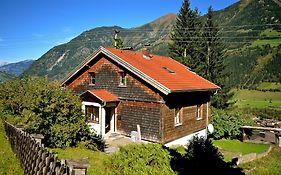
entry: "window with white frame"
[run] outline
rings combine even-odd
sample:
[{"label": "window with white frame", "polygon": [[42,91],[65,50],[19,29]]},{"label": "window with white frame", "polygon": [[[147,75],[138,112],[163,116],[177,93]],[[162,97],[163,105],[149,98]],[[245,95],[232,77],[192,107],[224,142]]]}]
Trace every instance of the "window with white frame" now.
[{"label": "window with white frame", "polygon": [[127,86],[127,77],[125,72],[119,72],[119,86]]},{"label": "window with white frame", "polygon": [[199,104],[198,106],[197,104],[196,113],[196,118],[197,120],[201,120],[203,117],[203,104]]},{"label": "window with white frame", "polygon": [[89,75],[89,84],[91,85],[95,85],[96,81],[95,72],[90,72]]},{"label": "window with white frame", "polygon": [[182,109],[180,108],[175,108],[174,124],[176,126],[182,125]]},{"label": "window with white frame", "polygon": [[92,106],[88,105],[86,105],[85,108],[85,114],[87,118],[88,122],[97,123],[99,123],[99,107]]}]

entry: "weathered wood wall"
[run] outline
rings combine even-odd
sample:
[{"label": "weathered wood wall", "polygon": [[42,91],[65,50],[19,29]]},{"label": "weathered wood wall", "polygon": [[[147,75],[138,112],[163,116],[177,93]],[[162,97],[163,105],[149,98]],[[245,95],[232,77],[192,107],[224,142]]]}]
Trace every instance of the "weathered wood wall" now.
[{"label": "weathered wood wall", "polygon": [[[161,130],[163,134],[162,138],[162,142],[165,143],[196,132],[206,128],[206,122],[207,114],[210,122],[210,103],[207,104],[210,100],[209,92],[190,92],[188,93],[182,93],[174,94],[165,98],[166,104],[162,106],[161,111],[162,116],[161,120],[162,120]],[[176,127],[174,119],[175,115],[175,108],[182,108],[183,111],[182,116],[182,124]],[[197,109],[197,104],[203,104],[202,119],[198,120],[196,117]],[[207,113],[207,107],[208,108],[208,115]]]}]

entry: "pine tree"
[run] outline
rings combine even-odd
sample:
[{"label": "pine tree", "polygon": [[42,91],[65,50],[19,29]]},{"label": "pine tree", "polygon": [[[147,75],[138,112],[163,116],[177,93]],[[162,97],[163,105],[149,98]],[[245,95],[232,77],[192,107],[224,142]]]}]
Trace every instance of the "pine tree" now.
[{"label": "pine tree", "polygon": [[198,72],[197,73],[212,82],[218,85],[222,88],[217,94],[213,96],[212,101],[213,106],[220,108],[224,108],[228,106],[227,102],[232,94],[229,93],[230,89],[225,86],[226,82],[227,76],[225,72],[224,55],[224,49],[221,40],[219,36],[219,30],[218,25],[214,23],[213,18],[213,10],[210,6],[206,15],[206,20],[202,28],[201,47],[200,58],[200,64],[197,68]]},{"label": "pine tree", "polygon": [[169,56],[174,59],[178,61],[192,69],[196,68],[197,54],[197,46],[198,42],[199,30],[200,24],[198,11],[190,9],[190,4],[188,0],[184,0],[181,8],[177,17],[175,24],[174,24],[170,38],[172,42],[170,43],[169,44]]}]

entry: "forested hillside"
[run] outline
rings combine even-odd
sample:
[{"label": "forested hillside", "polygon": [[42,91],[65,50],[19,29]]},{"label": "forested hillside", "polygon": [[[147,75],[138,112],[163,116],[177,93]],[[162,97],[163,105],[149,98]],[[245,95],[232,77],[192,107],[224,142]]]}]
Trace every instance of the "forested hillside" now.
[{"label": "forested hillside", "polygon": [[[254,88],[262,81],[280,81],[280,71],[278,65],[280,65],[281,23],[281,0],[242,0],[224,9],[215,12],[214,18],[221,28],[220,33],[221,41],[225,48],[226,54],[225,61],[228,65],[226,70],[229,75],[229,79],[228,84],[233,87]],[[168,14],[152,22],[136,28],[126,29],[117,26],[109,27],[99,27],[82,33],[77,37],[65,44],[60,45],[53,48],[32,64],[32,65],[24,74],[31,75],[47,76],[51,80],[61,80],[95,50],[100,46],[106,47],[111,46],[115,29],[121,31],[119,35],[127,47],[132,47],[137,50],[141,49],[145,44],[150,43],[152,52],[159,54],[166,55],[168,50],[167,42],[170,42],[169,35],[176,16],[175,14]]]}]

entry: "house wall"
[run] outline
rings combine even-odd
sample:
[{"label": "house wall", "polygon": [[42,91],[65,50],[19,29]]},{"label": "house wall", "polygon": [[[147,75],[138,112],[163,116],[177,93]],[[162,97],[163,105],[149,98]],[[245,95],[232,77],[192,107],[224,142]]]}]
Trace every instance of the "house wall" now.
[{"label": "house wall", "polygon": [[[130,101],[121,101],[121,105],[118,105],[117,122],[117,127],[118,125],[121,130],[122,133],[129,136],[132,130],[133,131],[137,131],[137,125],[140,125],[141,135],[142,139],[158,142],[160,141],[160,110],[161,104],[157,103],[144,102]],[[123,122],[118,122],[121,120]]]},{"label": "house wall", "polygon": [[[170,142],[182,137],[189,135],[202,130],[206,128],[206,123],[207,123],[206,119],[208,114],[208,121],[210,121],[210,106],[209,99],[210,101],[210,96],[208,92],[196,92],[190,93],[180,94],[168,97],[166,105],[162,105],[161,111],[162,115],[161,120],[161,129],[163,132],[162,143]],[[183,112],[182,111],[181,125],[175,127],[175,120],[174,122],[175,112],[175,108],[182,108]],[[203,108],[202,119],[198,120],[196,117],[197,109],[197,104],[203,104]]]},{"label": "house wall", "polygon": [[[116,65],[112,62],[108,60],[104,57],[94,59],[92,63],[90,63],[89,67],[83,74],[78,74],[70,84],[67,84],[67,88],[73,90],[77,93],[80,94],[90,89],[103,89],[107,90],[122,99],[132,100],[145,101],[158,101],[162,99],[160,95],[152,90],[153,89],[146,87],[149,85],[145,84],[128,72],[127,72],[121,67]],[[124,70],[127,74],[127,86],[125,87],[119,86],[119,72]],[[90,85],[89,82],[90,77],[89,74],[91,72],[95,72],[96,81],[96,85]]]},{"label": "house wall", "polygon": [[[160,133],[160,104],[163,99],[159,94],[152,90],[153,87],[150,87],[146,84],[129,73],[125,71],[127,74],[127,87],[119,87],[119,72],[124,70],[123,68],[116,65],[112,62],[104,57],[100,57],[90,64],[88,69],[83,73],[74,78],[72,82],[66,86],[67,88],[72,90],[78,94],[80,94],[88,90],[97,89],[105,89],[119,97],[120,101],[117,106],[116,110],[117,116],[117,131],[129,136],[131,133],[131,131],[137,131],[137,123],[141,126],[142,138],[147,140],[154,141],[158,141]],[[95,85],[89,85],[90,79],[89,73],[91,72],[95,72],[96,81]],[[93,101],[90,98],[89,101]]]}]

